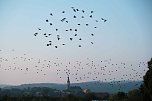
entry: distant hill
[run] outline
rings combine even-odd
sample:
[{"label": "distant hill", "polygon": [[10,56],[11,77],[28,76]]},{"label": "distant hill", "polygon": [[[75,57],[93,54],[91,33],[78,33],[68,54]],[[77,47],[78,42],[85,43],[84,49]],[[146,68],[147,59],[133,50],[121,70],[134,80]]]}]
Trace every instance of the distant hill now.
[{"label": "distant hill", "polygon": [[3,88],[11,86],[12,85],[0,84],[0,88]]},{"label": "distant hill", "polygon": [[[110,82],[112,83],[106,82],[101,83],[97,82],[90,82],[77,84],[82,88],[87,88],[91,90],[93,92],[103,92],[114,93],[119,91],[128,92],[130,90],[134,89],[139,88],[142,83],[142,81],[133,81],[135,82],[131,81],[127,81],[127,82],[122,81],[118,83],[120,84],[119,85],[116,83]],[[113,84],[113,86],[112,86],[109,84]],[[87,83],[88,86],[86,86]]]},{"label": "distant hill", "polygon": [[[93,92],[103,92],[114,93],[120,91],[127,92],[132,89],[139,88],[142,83],[142,81],[126,81],[128,82],[124,81],[126,82],[123,81],[119,82],[119,86],[117,83],[113,82],[103,82],[101,83],[100,81],[100,83],[96,81],[92,81],[92,82],[74,83],[72,83],[71,86],[79,86],[83,89],[89,89]],[[36,83],[32,84],[24,84],[17,86],[5,86],[4,84],[2,88],[7,89],[16,88],[21,89],[25,89],[29,87],[31,88],[36,87],[47,87],[59,90],[63,90],[66,89],[66,84],[62,84],[50,83]]]},{"label": "distant hill", "polygon": [[13,88],[24,89],[36,87],[46,87],[60,90],[64,90],[66,88],[66,84],[62,84],[52,83],[33,83],[31,84],[23,84],[16,86],[7,86],[3,88],[5,89],[9,89]]}]

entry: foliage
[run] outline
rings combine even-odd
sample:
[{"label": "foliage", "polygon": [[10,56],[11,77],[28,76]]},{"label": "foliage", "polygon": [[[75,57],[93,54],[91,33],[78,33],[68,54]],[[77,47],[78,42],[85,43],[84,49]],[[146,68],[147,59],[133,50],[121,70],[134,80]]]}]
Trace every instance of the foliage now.
[{"label": "foliage", "polygon": [[97,98],[94,93],[87,93],[85,96],[85,101],[90,101],[94,99],[98,99]]},{"label": "foliage", "polygon": [[143,96],[143,100],[146,101],[152,101],[152,57],[151,59],[148,63],[148,69],[149,69],[146,73],[144,77],[144,83],[145,84],[141,85],[140,91],[141,90]]},{"label": "foliage", "polygon": [[141,93],[139,89],[135,89],[128,92],[128,100],[126,101],[142,101],[142,97]]},{"label": "foliage", "polygon": [[90,101],[94,99],[96,100],[100,98],[96,97],[95,93],[88,93],[82,96],[78,96],[70,94],[63,95],[62,96],[61,91],[60,91],[53,89],[45,87],[33,87],[35,88],[19,89],[14,88],[10,89],[1,89],[0,92],[0,101]]},{"label": "foliage", "polygon": [[125,93],[123,92],[119,92],[115,94],[110,96],[109,99],[111,101],[122,101],[127,97]]}]

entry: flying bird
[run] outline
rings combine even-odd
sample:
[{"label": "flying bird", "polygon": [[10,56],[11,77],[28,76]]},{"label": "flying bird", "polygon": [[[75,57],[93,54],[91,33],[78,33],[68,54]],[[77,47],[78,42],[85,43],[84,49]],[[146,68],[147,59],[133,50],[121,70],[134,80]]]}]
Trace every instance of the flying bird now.
[{"label": "flying bird", "polygon": [[47,19],[46,22],[49,22]]},{"label": "flying bird", "polygon": [[66,18],[62,18],[61,21],[62,22],[66,20]]}]

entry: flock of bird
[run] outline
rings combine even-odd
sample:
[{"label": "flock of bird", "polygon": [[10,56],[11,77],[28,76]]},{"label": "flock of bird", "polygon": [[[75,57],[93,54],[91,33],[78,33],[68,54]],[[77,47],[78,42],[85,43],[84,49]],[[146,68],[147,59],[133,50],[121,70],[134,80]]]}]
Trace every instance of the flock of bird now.
[{"label": "flock of bird", "polygon": [[[48,71],[52,71],[56,73],[57,74],[53,75],[55,77],[60,80],[64,79],[65,83],[67,79],[67,76],[69,76],[71,81],[74,82],[80,82],[95,81],[100,82],[102,87],[102,82],[109,82],[109,85],[112,86],[116,84],[120,85],[121,81],[135,81],[142,80],[143,76],[146,71],[147,64],[146,63],[142,61],[136,64],[128,64],[127,62],[123,62],[117,63],[112,61],[112,59],[102,59],[96,58],[98,59],[87,58],[82,60],[80,59],[77,60],[73,59],[68,60],[60,58],[48,59],[36,59],[32,57],[30,57],[26,54],[21,55],[23,56],[15,56],[11,58],[9,57],[0,57],[0,71],[6,72],[9,71],[13,71],[24,72],[27,74],[32,71],[33,75],[36,75],[49,76]],[[69,11],[63,11],[61,12],[61,16],[56,17],[56,13],[51,13],[49,14],[49,18],[45,20],[45,23],[49,26],[50,32],[45,32],[46,30],[42,28],[39,27],[36,33],[34,33],[34,36],[44,36],[48,41],[49,42],[45,45],[48,46],[52,46],[56,48],[63,46],[68,45],[68,42],[79,41],[77,47],[82,47],[82,42],[85,38],[83,34],[84,33],[85,33],[90,36],[89,37],[89,43],[94,45],[94,41],[90,41],[93,36],[97,35],[91,31],[93,31],[99,28],[101,28],[98,23],[103,23],[107,22],[107,20],[103,18],[97,19],[96,18],[94,14],[94,11],[88,11],[82,10],[72,7],[71,8],[72,13],[71,14],[67,16],[68,12]],[[95,25],[92,25],[92,23],[86,23],[87,20],[92,21],[93,21]],[[58,23],[54,23],[54,21],[57,21],[52,17],[58,18]],[[0,50],[1,53],[3,51],[1,50]],[[122,87],[118,88],[121,89]],[[88,86],[88,84],[85,85]],[[62,17],[61,19],[59,18]],[[69,27],[64,27],[67,26]],[[67,39],[66,41],[64,40]],[[126,86],[125,84],[124,87]],[[139,85],[134,85],[137,86]]]},{"label": "flock of bird", "polygon": [[[87,43],[94,44],[93,39],[90,37],[94,37],[95,33],[91,31],[93,31],[95,29],[101,28],[101,25],[97,24],[103,22],[103,23],[107,22],[107,20],[103,18],[97,19],[95,16],[94,11],[86,11],[82,10],[72,7],[71,8],[72,11],[69,17],[68,13],[69,15],[68,11],[61,11],[60,16],[56,14],[52,13],[50,13],[48,19],[45,20],[45,23],[50,27],[47,27],[47,29],[38,27],[37,30],[38,28],[37,32],[34,33],[34,36],[45,36],[43,37],[47,38],[48,44],[47,42],[46,46],[52,46],[56,48],[67,45],[74,40],[77,41],[78,41],[78,47],[82,47],[82,44],[87,42],[82,42],[84,39],[89,41],[91,41]],[[85,36],[84,33],[88,35],[90,35],[89,39],[85,39],[87,38],[83,36]],[[49,29],[50,29],[49,32],[47,32],[45,31]],[[91,21],[95,22],[96,23],[91,23]],[[66,42],[69,40],[71,42]],[[58,18],[59,19],[54,19],[54,18]],[[89,20],[87,23],[86,20]],[[59,17],[61,16],[62,18]],[[67,26],[69,27],[64,27]],[[82,23],[79,23],[80,22]],[[57,41],[59,42],[56,42]]]},{"label": "flock of bird", "polygon": [[[90,58],[75,60],[77,59],[70,59],[69,61],[65,59],[60,58],[48,59],[37,59],[30,57],[26,54],[21,55],[23,56],[16,56],[11,58],[1,57],[0,60],[0,71],[7,72],[7,71],[16,72],[23,72],[27,75],[31,73],[30,72],[34,73],[31,75],[39,75],[45,78],[47,77],[45,76],[50,76],[51,71],[52,71],[56,74],[53,74],[54,78],[55,80],[55,78],[62,81],[66,82],[67,81],[67,77],[69,76],[71,81],[79,83],[80,82],[95,81],[99,82],[97,84],[101,83],[100,84],[101,87],[102,85],[102,83],[105,82],[110,82],[108,83],[111,87],[115,85],[115,84],[120,85],[119,89],[121,90],[122,89],[121,85],[121,81],[125,82],[132,81],[138,81],[143,79],[143,75],[145,74],[147,65],[144,61],[143,63],[142,61],[136,64],[129,64],[126,62],[117,63],[112,61],[112,59],[100,59],[98,58],[94,59]],[[90,85],[88,84],[86,84],[86,87]],[[135,86],[139,86],[137,83]],[[124,87],[126,86],[128,85],[124,85]]]}]

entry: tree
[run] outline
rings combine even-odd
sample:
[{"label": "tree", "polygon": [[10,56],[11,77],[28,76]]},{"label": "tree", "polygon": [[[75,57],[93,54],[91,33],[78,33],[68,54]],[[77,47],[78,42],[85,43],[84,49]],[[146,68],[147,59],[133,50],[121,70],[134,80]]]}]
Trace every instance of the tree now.
[{"label": "tree", "polygon": [[88,93],[84,96],[86,101],[89,101],[97,99],[94,93]]},{"label": "tree", "polygon": [[68,95],[68,97],[67,95],[65,100],[68,101],[78,101],[78,98],[75,96],[71,94]]},{"label": "tree", "polygon": [[139,89],[134,89],[128,92],[128,100],[126,101],[142,101],[142,98],[141,93]]},{"label": "tree", "polygon": [[125,99],[125,93],[123,92],[118,92],[117,95],[118,96],[118,100],[122,100]]},{"label": "tree", "polygon": [[126,98],[126,94],[123,92],[119,92],[115,94],[110,96],[109,99],[111,101],[122,101]]},{"label": "tree", "polygon": [[148,69],[150,70],[148,70],[143,78],[144,79],[143,86],[142,84],[140,89],[143,96],[143,100],[146,101],[152,101],[152,57],[151,59],[148,63]]}]

